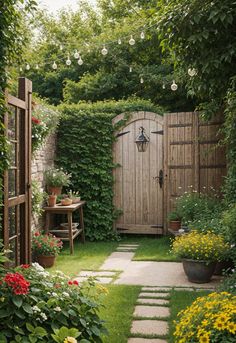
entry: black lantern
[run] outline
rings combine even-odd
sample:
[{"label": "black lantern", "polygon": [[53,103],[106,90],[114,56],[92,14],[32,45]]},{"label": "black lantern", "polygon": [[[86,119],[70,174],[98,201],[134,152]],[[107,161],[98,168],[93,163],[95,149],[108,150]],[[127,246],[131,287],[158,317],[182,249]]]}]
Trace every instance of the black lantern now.
[{"label": "black lantern", "polygon": [[148,146],[149,140],[148,136],[145,133],[145,129],[142,127],[139,128],[140,132],[136,139],[135,143],[137,144],[138,151],[140,152],[144,152],[146,151]]}]

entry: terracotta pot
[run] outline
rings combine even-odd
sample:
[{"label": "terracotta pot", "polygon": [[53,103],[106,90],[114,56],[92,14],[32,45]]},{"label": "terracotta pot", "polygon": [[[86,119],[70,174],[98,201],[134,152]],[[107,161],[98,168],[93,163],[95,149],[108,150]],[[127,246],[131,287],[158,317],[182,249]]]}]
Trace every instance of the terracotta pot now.
[{"label": "terracotta pot", "polygon": [[183,267],[185,274],[186,274],[189,281],[195,283],[209,283],[214,272],[216,264],[216,262],[212,262],[208,263],[207,261],[200,261],[188,259],[183,259]]},{"label": "terracotta pot", "polygon": [[62,187],[56,187],[48,186],[48,193],[51,194],[57,195],[61,195],[62,189]]},{"label": "terracotta pot", "polygon": [[50,207],[54,207],[56,205],[57,195],[49,195],[48,200],[48,206]]},{"label": "terracotta pot", "polygon": [[72,204],[72,199],[68,198],[63,199],[61,201],[61,205],[66,206],[68,206]]},{"label": "terracotta pot", "polygon": [[179,221],[175,220],[177,221],[170,221],[169,224],[169,228],[174,231],[178,231],[181,227],[181,221],[177,220]]},{"label": "terracotta pot", "polygon": [[45,268],[48,268],[53,266],[54,265],[56,256],[51,256],[39,255],[38,257],[37,255],[37,260],[39,264]]},{"label": "terracotta pot", "polygon": [[72,203],[75,204],[80,202],[81,200],[81,198],[79,197],[76,197],[72,198]]}]

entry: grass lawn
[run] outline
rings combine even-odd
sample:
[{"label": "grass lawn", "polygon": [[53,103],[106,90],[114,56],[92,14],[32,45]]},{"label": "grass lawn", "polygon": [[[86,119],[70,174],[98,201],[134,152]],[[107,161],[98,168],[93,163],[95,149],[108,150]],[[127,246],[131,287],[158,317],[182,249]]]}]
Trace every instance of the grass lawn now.
[{"label": "grass lawn", "polygon": [[109,292],[104,301],[105,307],[101,310],[100,315],[101,318],[106,321],[106,325],[105,325],[109,332],[109,335],[103,337],[103,343],[127,343],[128,338],[130,334],[130,329],[135,305],[139,292],[140,294],[141,287],[137,286],[115,285],[108,285],[107,288]]},{"label": "grass lawn", "polygon": [[209,294],[209,292],[207,291],[201,291],[197,292],[191,291],[172,291],[171,293],[171,297],[170,304],[171,314],[169,322],[170,331],[169,334],[169,338],[168,342],[170,343],[174,343],[174,335],[173,337],[174,329],[174,325],[173,321],[177,319],[177,315],[179,311],[186,308],[186,307],[191,305],[194,300],[199,297]]},{"label": "grass lawn", "polygon": [[137,249],[134,257],[133,260],[138,261],[178,261],[176,257],[170,252],[170,238],[166,236],[162,237],[145,237],[135,236],[127,237],[127,236],[122,238],[121,242],[124,243],[135,242],[139,244],[140,245],[138,249]]},{"label": "grass lawn", "polygon": [[118,244],[118,242],[87,242],[83,244],[77,241],[74,241],[74,254],[70,255],[69,247],[67,243],[58,257],[57,255],[56,263],[54,267],[50,268],[50,271],[60,270],[67,275],[72,276],[76,276],[82,270],[97,270],[102,264],[109,255],[114,251]]}]

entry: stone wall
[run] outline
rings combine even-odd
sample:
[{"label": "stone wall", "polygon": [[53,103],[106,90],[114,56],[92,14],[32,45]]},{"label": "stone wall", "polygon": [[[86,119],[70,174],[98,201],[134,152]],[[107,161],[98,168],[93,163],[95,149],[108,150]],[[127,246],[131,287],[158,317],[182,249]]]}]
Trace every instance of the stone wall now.
[{"label": "stone wall", "polygon": [[[41,148],[35,152],[33,157],[31,166],[32,176],[32,180],[36,180],[39,184],[39,186],[42,192],[45,191],[44,171],[53,167],[54,166],[54,162],[56,149],[56,135],[55,133],[48,136],[45,141]],[[41,228],[43,227],[44,221],[44,216],[38,218],[37,216],[32,213],[32,229]]]}]

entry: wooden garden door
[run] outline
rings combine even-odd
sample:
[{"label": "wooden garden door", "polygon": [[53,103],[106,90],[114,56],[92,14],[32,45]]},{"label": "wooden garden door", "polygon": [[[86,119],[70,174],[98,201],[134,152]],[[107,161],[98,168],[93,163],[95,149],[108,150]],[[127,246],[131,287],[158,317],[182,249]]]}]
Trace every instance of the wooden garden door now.
[{"label": "wooden garden door", "polygon": [[31,191],[30,187],[31,183],[31,104],[32,82],[24,78],[19,78],[19,98],[7,94],[7,103],[9,111],[5,116],[4,122],[8,139],[10,144],[10,164],[4,175],[4,200],[3,235],[5,248],[11,250],[9,257],[12,264],[17,265],[23,263],[29,263],[31,259],[31,239],[30,235],[31,229],[30,225],[31,211]]},{"label": "wooden garden door", "polygon": [[[116,208],[121,210],[122,212],[115,224],[115,228],[120,232],[154,234],[162,234],[163,230],[163,134],[163,118],[157,114],[146,112],[133,113],[122,129],[117,131],[113,154],[114,158],[114,163],[119,165],[114,170],[114,204]],[[150,140],[146,152],[139,152],[135,143],[140,127],[144,128],[146,134]],[[125,118],[125,114],[120,114],[113,121],[114,126],[121,120]]]}]

